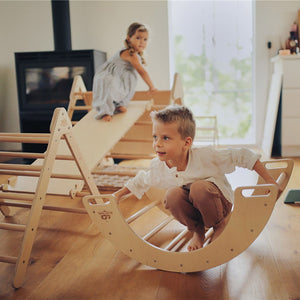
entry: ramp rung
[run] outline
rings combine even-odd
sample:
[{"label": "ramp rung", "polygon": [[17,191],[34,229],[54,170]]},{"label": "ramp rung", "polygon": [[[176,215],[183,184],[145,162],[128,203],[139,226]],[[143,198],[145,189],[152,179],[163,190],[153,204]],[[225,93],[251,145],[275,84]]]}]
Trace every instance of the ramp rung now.
[{"label": "ramp rung", "polygon": [[22,224],[18,224],[6,223],[0,223],[0,229],[8,230],[19,231],[25,231],[26,226]]},{"label": "ramp rung", "polygon": [[147,212],[155,206],[159,204],[160,202],[160,200],[155,200],[157,201],[154,201],[137,212],[125,220],[129,223],[133,222],[135,220],[139,217]]},{"label": "ramp rung", "polygon": [[17,257],[9,256],[0,256],[0,262],[15,264],[16,264],[17,260]]}]

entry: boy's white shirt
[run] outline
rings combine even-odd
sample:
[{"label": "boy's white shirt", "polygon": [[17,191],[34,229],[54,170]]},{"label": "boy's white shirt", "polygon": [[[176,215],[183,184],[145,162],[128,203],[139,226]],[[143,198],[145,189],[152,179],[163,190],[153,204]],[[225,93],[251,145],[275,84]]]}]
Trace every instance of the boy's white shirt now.
[{"label": "boy's white shirt", "polygon": [[137,175],[128,181],[125,185],[139,200],[150,187],[154,187],[162,189],[167,189],[176,186],[183,186],[194,182],[197,180],[206,180],[215,183],[226,198],[233,204],[234,196],[232,188],[225,175],[233,172],[237,166],[252,170],[256,161],[262,156],[246,148],[231,148],[218,150],[211,146],[205,147],[192,147],[189,151],[189,155],[187,167],[184,171],[177,171],[177,167],[169,168],[164,161],[160,161],[158,157],[154,158],[151,163],[148,171],[139,171]]}]

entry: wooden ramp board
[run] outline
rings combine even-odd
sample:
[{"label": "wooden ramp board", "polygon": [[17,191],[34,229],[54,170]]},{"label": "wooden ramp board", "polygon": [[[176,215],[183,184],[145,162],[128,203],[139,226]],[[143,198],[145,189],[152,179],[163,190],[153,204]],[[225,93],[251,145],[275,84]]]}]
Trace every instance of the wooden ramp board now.
[{"label": "wooden ramp board", "polygon": [[91,171],[97,164],[107,153],[125,134],[134,124],[144,112],[146,110],[150,109],[151,103],[150,101],[131,101],[128,107],[128,112],[119,114],[113,116],[113,120],[110,122],[106,122],[102,120],[95,120],[96,111],[94,109],[90,112],[74,126],[73,132],[76,139],[80,144],[81,151],[84,155],[85,161]]},{"label": "wooden ramp board", "polygon": [[[72,130],[72,134],[79,145],[84,160],[90,172],[97,164],[124,135],[134,124],[137,120],[151,105],[151,101],[133,101],[129,104],[127,113],[115,114],[111,122],[107,122],[95,119],[96,111],[92,110],[75,125]],[[83,180],[65,179],[59,179],[51,178],[48,187],[47,193],[52,194],[69,195],[71,190],[72,192],[81,191],[83,184]],[[14,186],[8,186],[8,191],[34,192],[38,178],[19,176]],[[70,161],[56,160],[54,165],[53,172],[57,174],[81,175],[74,161]],[[61,140],[59,145],[58,154],[66,155],[71,154],[65,140]],[[38,159],[32,164],[39,165],[43,165],[43,159]]]}]

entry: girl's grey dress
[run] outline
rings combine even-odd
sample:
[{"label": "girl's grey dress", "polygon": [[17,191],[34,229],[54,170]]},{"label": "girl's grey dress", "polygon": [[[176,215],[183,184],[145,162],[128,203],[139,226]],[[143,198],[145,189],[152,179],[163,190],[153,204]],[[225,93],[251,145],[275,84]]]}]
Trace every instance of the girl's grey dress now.
[{"label": "girl's grey dress", "polygon": [[135,92],[137,81],[137,72],[130,62],[124,60],[119,56],[123,51],[119,51],[111,58],[98,70],[93,79],[93,106],[98,112],[95,118],[99,119],[106,115],[112,115],[115,113],[118,106],[123,106],[127,107]]}]

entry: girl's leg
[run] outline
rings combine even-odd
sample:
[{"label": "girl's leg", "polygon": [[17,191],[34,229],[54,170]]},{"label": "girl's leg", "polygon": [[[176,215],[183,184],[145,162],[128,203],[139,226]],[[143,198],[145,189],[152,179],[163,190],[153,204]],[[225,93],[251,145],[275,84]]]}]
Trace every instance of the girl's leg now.
[{"label": "girl's leg", "polygon": [[112,120],[112,116],[107,114],[103,116],[102,119],[107,122],[110,122]]},{"label": "girl's leg", "polygon": [[164,202],[165,206],[180,223],[187,226],[189,230],[194,232],[193,238],[188,247],[189,251],[195,250],[202,247],[203,245],[205,234],[205,229],[202,218],[201,214],[198,209],[195,208],[189,199],[189,191],[184,189],[180,187],[174,187],[169,189],[166,193]]},{"label": "girl's leg", "polygon": [[124,106],[117,106],[116,109],[117,112],[123,113],[127,112],[127,108]]}]

